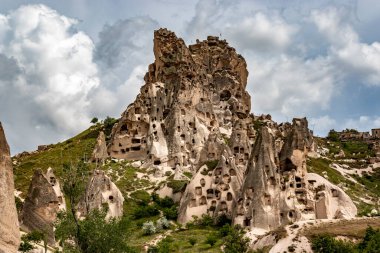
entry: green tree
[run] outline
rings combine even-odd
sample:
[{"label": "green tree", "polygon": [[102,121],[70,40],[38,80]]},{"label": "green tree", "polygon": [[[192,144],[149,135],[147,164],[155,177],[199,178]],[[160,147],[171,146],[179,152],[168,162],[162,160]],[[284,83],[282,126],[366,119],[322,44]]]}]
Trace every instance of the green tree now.
[{"label": "green tree", "polygon": [[352,243],[341,241],[343,240],[337,240],[330,235],[325,234],[327,235],[320,235],[316,237],[312,240],[312,248],[315,253],[354,253],[358,252],[354,249]]},{"label": "green tree", "polygon": [[380,252],[380,229],[376,229],[376,230],[371,227],[367,227],[365,235],[363,239],[358,245],[359,252],[368,253],[376,253]]},{"label": "green tree", "polygon": [[335,141],[335,142],[339,141],[339,136],[338,132],[337,132],[333,129],[329,131],[327,138],[328,139],[331,141]]},{"label": "green tree", "polygon": [[234,227],[228,228],[226,225],[225,230],[229,230],[229,231],[228,235],[224,238],[225,244],[224,252],[229,253],[242,253],[247,252],[247,251],[249,247],[249,240],[245,235],[244,231],[240,228]]},{"label": "green tree", "polygon": [[69,202],[69,206],[68,211],[59,213],[55,233],[56,237],[60,242],[63,247],[64,252],[101,253],[109,253],[107,252],[117,253],[132,252],[132,250],[127,244],[127,240],[128,230],[130,226],[129,220],[124,216],[118,219],[114,218],[106,220],[107,208],[96,209],[92,211],[83,219],[78,219],[76,215],[76,208],[84,192],[89,173],[88,167],[85,163],[81,162],[75,165],[64,165],[62,180],[63,186],[63,190]]},{"label": "green tree", "polygon": [[104,131],[107,138],[111,135],[112,129],[114,125],[117,121],[117,120],[111,117],[107,116],[106,119],[104,119],[103,123],[104,127]]},{"label": "green tree", "polygon": [[99,123],[97,122],[99,121],[97,117],[94,117],[91,121],[92,125],[93,124]]},{"label": "green tree", "polygon": [[47,238],[46,233],[39,231],[33,231],[31,232],[21,236],[21,242],[19,247],[19,251],[24,252],[28,252],[34,249],[35,248],[32,244],[32,243],[36,243],[43,242],[44,244],[45,252],[47,252]]}]

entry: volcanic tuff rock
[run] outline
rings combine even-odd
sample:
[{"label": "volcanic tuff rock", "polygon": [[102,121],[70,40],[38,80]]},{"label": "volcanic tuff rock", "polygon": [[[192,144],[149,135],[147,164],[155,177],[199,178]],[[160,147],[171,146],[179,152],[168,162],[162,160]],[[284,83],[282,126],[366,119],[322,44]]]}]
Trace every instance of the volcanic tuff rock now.
[{"label": "volcanic tuff rock", "polygon": [[106,142],[105,135],[103,131],[100,131],[99,135],[98,136],[96,144],[93,151],[91,160],[95,162],[99,162],[103,163],[104,161],[108,156]]},{"label": "volcanic tuff rock", "polygon": [[[132,160],[146,160],[154,165],[169,166],[173,168],[178,164],[186,171],[196,171],[205,160],[218,158],[222,151],[218,149],[209,154],[207,146],[211,136],[220,135],[221,132],[230,134],[233,127],[240,118],[248,118],[250,110],[250,96],[245,90],[248,74],[245,61],[226,41],[209,36],[207,40],[187,47],[182,39],[176,37],[174,33],[163,28],[154,33],[154,48],[155,62],[149,66],[149,70],[144,79],[146,83],[142,87],[134,103],[128,106],[117,125],[113,129],[111,144],[108,151],[111,157]],[[207,154],[208,157],[204,157],[200,154]]]},{"label": "volcanic tuff rock", "polygon": [[107,175],[103,172],[105,171],[95,170],[92,176],[87,183],[86,190],[83,197],[78,206],[77,211],[77,215],[81,217],[85,217],[91,210],[98,209],[102,208],[104,204],[108,205],[108,210],[106,218],[117,217],[121,217],[123,213],[123,205],[124,199],[120,191]]},{"label": "volcanic tuff rock", "polygon": [[24,231],[29,232],[37,230],[47,233],[48,239],[48,243],[53,246],[55,242],[54,237],[54,223],[56,220],[58,211],[66,209],[64,198],[60,188],[60,186],[51,168],[50,167],[45,175],[40,168],[36,170],[34,174],[29,188],[27,197],[24,203],[20,219],[21,221],[21,227]]},{"label": "volcanic tuff rock", "polygon": [[[318,218],[325,209],[328,217],[339,217],[329,213],[339,211],[341,217],[350,217],[356,214],[355,208],[341,209],[342,204],[352,202],[344,196],[342,201],[330,201],[334,194],[325,193],[325,201],[318,197],[317,190],[307,178],[306,159],[309,152],[314,150],[314,142],[306,118],[293,119],[293,123],[276,124],[269,115],[255,116],[251,114],[250,96],[246,90],[248,72],[245,60],[224,40],[211,36],[206,40],[187,47],[182,39],[166,29],[158,29],[154,35],[154,48],[155,62],[149,66],[149,70],[144,79],[145,83],[135,101],[129,106],[113,129],[108,153],[111,157],[132,160],[141,160],[144,167],[155,167],[155,176],[163,176],[166,171],[171,170],[175,172],[175,179],[180,179],[183,172],[191,172],[193,176],[181,198],[178,221],[183,223],[191,220],[193,215],[209,214],[214,217],[225,215],[232,219],[234,223],[249,227],[272,229],[296,220]],[[338,189],[332,186],[326,186],[326,191]],[[330,208],[328,203],[334,203],[335,208]]]},{"label": "volcanic tuff rock", "polygon": [[18,225],[18,220],[14,196],[14,190],[13,171],[9,147],[5,137],[4,130],[0,121],[0,253],[8,253],[17,252],[20,242],[20,235]]}]

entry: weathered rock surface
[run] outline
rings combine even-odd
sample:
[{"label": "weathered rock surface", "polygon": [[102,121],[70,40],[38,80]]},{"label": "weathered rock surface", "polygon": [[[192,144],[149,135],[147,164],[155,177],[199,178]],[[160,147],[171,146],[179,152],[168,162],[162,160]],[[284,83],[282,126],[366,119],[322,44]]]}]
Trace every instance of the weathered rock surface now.
[{"label": "weathered rock surface", "polygon": [[36,170],[34,174],[29,188],[27,197],[25,200],[22,212],[20,217],[21,223],[21,229],[27,232],[30,232],[36,230],[45,232],[48,237],[48,242],[51,246],[55,244],[54,233],[54,223],[56,220],[58,211],[66,209],[64,198],[57,180],[50,167],[45,175],[40,168]]},{"label": "weathered rock surface", "polygon": [[[291,222],[316,218],[316,210],[322,209],[322,202],[328,206],[331,201],[318,199],[312,183],[307,178],[306,158],[309,152],[313,152],[315,148],[312,134],[308,127],[307,118],[295,118],[292,123],[278,124],[272,120],[270,115],[255,116],[251,113],[250,96],[246,90],[248,72],[245,60],[224,40],[211,36],[206,40],[187,47],[182,39],[166,29],[158,29],[154,35],[154,48],[155,62],[151,64],[144,78],[145,82],[136,99],[127,109],[114,127],[108,152],[111,157],[143,162],[145,168],[155,168],[155,177],[162,177],[170,168],[174,173],[174,180],[182,179],[183,172],[191,172],[193,176],[181,198],[178,221],[184,223],[192,219],[193,215],[209,214],[214,217],[225,215],[232,219],[234,223],[247,227],[256,227],[269,230]],[[353,210],[326,207],[327,212],[355,213]],[[163,186],[158,192],[167,192],[167,186]],[[326,199],[333,198],[327,193]]]},{"label": "weathered rock surface", "polygon": [[17,252],[20,242],[20,237],[19,226],[15,202],[14,195],[14,185],[12,164],[10,154],[10,150],[7,142],[5,137],[4,130],[0,121],[0,253],[10,253]]},{"label": "weathered rock surface", "polygon": [[106,205],[108,206],[108,210],[106,218],[117,217],[121,217],[123,213],[123,205],[124,199],[120,191],[107,175],[103,172],[105,171],[95,170],[92,176],[89,180],[86,187],[86,191],[83,197],[78,206],[77,211],[77,215],[80,217],[84,217],[91,211],[95,209],[99,209]]},{"label": "weathered rock surface", "polygon": [[96,144],[92,153],[92,155],[91,160],[94,162],[98,162],[103,163],[106,158],[108,157],[106,141],[104,132],[102,131],[100,131],[99,135],[98,135]]},{"label": "weathered rock surface", "polygon": [[[154,32],[154,46],[155,62],[149,66],[149,70],[144,79],[146,83],[142,88],[134,103],[129,106],[118,123],[113,130],[111,144],[108,151],[111,157],[133,160],[146,160],[156,165],[169,166],[175,168],[178,164],[186,171],[195,171],[206,160],[217,159],[222,152],[218,149],[208,152],[209,137],[221,132],[230,133],[237,119],[249,117],[250,107],[250,96],[245,90],[248,75],[245,60],[239,55],[223,40],[210,36],[204,41],[187,47],[182,39],[176,37],[174,33],[163,28]],[[205,153],[207,157],[200,155]]]},{"label": "weathered rock surface", "polygon": [[316,219],[347,219],[354,218],[357,214],[357,209],[355,205],[348,195],[340,188],[335,185],[331,183],[326,179],[317,174],[313,173],[308,173],[306,176],[307,181],[312,182],[316,197],[315,202],[315,211]]}]

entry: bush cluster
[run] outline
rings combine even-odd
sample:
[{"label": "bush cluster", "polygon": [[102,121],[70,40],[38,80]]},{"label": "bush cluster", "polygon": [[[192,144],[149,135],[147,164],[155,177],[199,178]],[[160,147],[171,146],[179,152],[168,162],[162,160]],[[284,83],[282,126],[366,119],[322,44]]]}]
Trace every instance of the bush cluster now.
[{"label": "bush cluster", "polygon": [[364,237],[359,243],[355,244],[351,242],[336,239],[330,235],[326,234],[317,236],[312,239],[312,248],[315,253],[376,253],[380,252],[380,229],[373,229],[372,227],[368,227]]}]

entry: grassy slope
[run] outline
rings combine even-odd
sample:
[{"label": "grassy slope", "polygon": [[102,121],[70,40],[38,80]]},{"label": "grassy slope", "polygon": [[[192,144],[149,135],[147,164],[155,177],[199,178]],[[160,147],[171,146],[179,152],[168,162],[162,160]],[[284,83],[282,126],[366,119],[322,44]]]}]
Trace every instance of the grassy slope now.
[{"label": "grassy slope", "polygon": [[316,226],[312,226],[304,230],[302,233],[303,234],[310,238],[316,235],[327,234],[334,236],[346,236],[352,238],[360,239],[364,236],[366,228],[370,226],[374,228],[380,228],[380,218],[379,217],[375,218],[368,218],[356,220],[343,220],[338,222],[324,223]]},{"label": "grassy slope", "polygon": [[[329,149],[329,153],[327,154],[327,158],[319,158],[317,159],[309,158],[307,162],[309,172],[313,172],[323,176],[322,172],[326,172],[329,181],[342,187],[349,196],[350,196],[357,206],[359,215],[364,215],[369,213],[374,207],[364,202],[360,199],[366,196],[376,200],[380,198],[380,172],[379,168],[375,173],[361,177],[357,176],[352,176],[359,184],[354,183],[346,178],[339,172],[329,166],[332,162],[342,164],[346,164],[353,168],[365,168],[369,165],[363,159],[374,156],[373,152],[369,147],[367,143],[360,141],[349,141],[345,142],[335,141],[329,141],[323,138],[315,138],[318,145]],[[343,150],[345,154],[345,158],[336,158],[335,155],[338,154],[340,150]],[[345,159],[354,159],[355,162],[346,163]]]},{"label": "grassy slope", "polygon": [[[53,145],[50,149],[36,153],[30,154],[18,159],[17,163],[14,167],[16,189],[23,192],[23,198],[27,192],[34,170],[38,168],[45,170],[49,167],[53,167],[58,178],[62,171],[62,164],[89,157],[95,144],[98,134],[103,125],[98,124],[88,129],[76,136],[64,142]],[[155,187],[152,183],[145,179],[137,179],[137,173],[147,172],[143,170],[131,167],[127,161],[116,163],[111,161],[101,168],[110,175],[125,197],[124,208],[126,215],[130,216],[138,205],[134,198],[140,194],[138,192],[128,197],[130,193],[140,189],[148,190]],[[358,204],[359,212],[364,213],[369,211],[371,207],[359,200],[359,197],[369,194],[376,198],[380,197],[380,191],[373,191],[373,187],[377,185],[378,179],[364,178],[358,181],[364,185],[355,184],[345,178],[337,171],[329,167],[330,160],[319,158],[319,159],[308,159],[308,171],[322,175],[326,171],[330,181],[341,186],[343,185],[347,192],[353,199]],[[221,239],[213,248],[206,245],[204,241],[208,234],[214,232],[214,228],[195,228],[188,230],[182,230],[173,232],[171,236],[174,240],[175,252],[220,252]],[[157,220],[158,216],[136,220],[132,220],[131,232],[129,237],[130,245],[142,250],[142,247],[158,235],[146,236],[142,235],[140,225],[147,220]],[[188,237],[193,237],[197,240],[197,244],[193,248],[188,241]]]},{"label": "grassy slope", "polygon": [[99,124],[89,128],[78,135],[61,143],[57,143],[47,150],[30,154],[17,159],[13,158],[13,160],[17,160],[17,164],[14,166],[15,188],[22,192],[22,197],[25,197],[32,177],[35,170],[39,168],[45,171],[51,166],[54,170],[55,174],[59,177],[62,172],[62,164],[67,163],[74,162],[81,159],[90,157],[96,142],[97,137],[102,126]]}]

